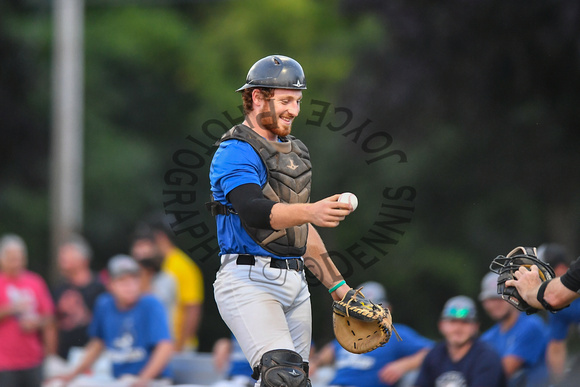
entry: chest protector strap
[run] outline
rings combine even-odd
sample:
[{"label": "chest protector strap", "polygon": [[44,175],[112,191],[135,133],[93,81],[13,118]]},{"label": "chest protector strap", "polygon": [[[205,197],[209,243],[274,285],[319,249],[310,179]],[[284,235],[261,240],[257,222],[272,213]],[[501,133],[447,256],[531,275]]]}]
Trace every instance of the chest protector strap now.
[{"label": "chest protector strap", "polygon": [[[283,203],[306,203],[310,202],[311,180],[311,164],[308,149],[301,141],[292,136],[281,138],[282,142],[275,142],[266,140],[251,129],[244,125],[237,125],[224,134],[217,144],[231,139],[235,139],[249,143],[259,155],[267,169],[268,177],[267,182],[262,190],[265,197],[273,201]],[[302,256],[306,250],[306,243],[308,232],[308,225],[306,224],[281,230],[258,229],[249,226],[242,221],[243,227],[258,244],[271,253],[281,256]]]}]

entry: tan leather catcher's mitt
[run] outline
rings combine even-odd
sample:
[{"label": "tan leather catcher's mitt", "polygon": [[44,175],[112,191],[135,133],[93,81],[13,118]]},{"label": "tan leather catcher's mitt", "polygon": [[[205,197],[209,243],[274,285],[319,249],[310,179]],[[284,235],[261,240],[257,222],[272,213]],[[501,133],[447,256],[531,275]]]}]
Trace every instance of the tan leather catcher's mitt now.
[{"label": "tan leather catcher's mitt", "polygon": [[333,301],[333,320],[334,332],[337,340],[343,348],[350,352],[359,354],[369,352],[387,343],[394,332],[398,339],[401,340],[392,323],[392,317],[388,309],[365,298],[361,291],[361,289],[350,289],[341,301]]}]

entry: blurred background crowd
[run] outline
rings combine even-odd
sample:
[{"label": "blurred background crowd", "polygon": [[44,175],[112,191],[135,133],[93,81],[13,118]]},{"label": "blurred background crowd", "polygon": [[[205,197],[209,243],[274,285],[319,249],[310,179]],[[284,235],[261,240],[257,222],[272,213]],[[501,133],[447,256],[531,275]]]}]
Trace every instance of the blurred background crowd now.
[{"label": "blurred background crowd", "polygon": [[[212,119],[228,124],[241,116],[239,96],[233,91],[244,80],[248,67],[260,57],[275,53],[292,56],[304,66],[309,86],[293,132],[310,147],[313,165],[313,200],[349,190],[357,195],[361,205],[338,229],[320,231],[350,285],[372,280],[387,286],[395,322],[405,324],[432,342],[442,339],[438,325],[445,302],[460,294],[475,300],[482,332],[494,326],[495,318],[478,300],[490,260],[518,245],[538,246],[549,240],[566,248],[568,261],[580,251],[580,186],[579,118],[580,90],[580,4],[571,0],[553,2],[455,1],[442,3],[360,0],[326,0],[320,1],[86,0],[82,3],[82,58],[80,110],[80,159],[74,162],[81,175],[73,183],[81,198],[72,230],[55,236],[54,162],[63,153],[54,148],[56,81],[55,57],[59,56],[57,5],[67,1],[9,0],[0,3],[0,235],[8,235],[7,246],[20,246],[20,255],[2,275],[30,270],[30,283],[41,297],[35,303],[41,316],[54,316],[58,329],[52,332],[47,319],[16,319],[30,302],[18,301],[0,314],[11,328],[45,332],[46,351],[32,341],[35,368],[48,353],[66,357],[65,348],[89,339],[88,328],[94,320],[97,295],[111,290],[110,259],[124,253],[139,263],[139,292],[154,293],[167,313],[168,336],[161,332],[156,341],[171,342],[172,351],[201,354],[233,345],[212,299],[212,284],[219,262],[210,253],[189,250],[212,235],[212,220],[202,207],[209,195],[207,176],[211,148],[193,172],[179,174],[180,186],[166,178],[176,167],[176,152],[192,148],[191,135],[209,148],[221,129]],[[167,211],[168,192],[180,189],[197,196],[189,210],[210,230],[202,238],[190,233],[163,232],[145,214]],[[330,301],[326,290],[309,275],[314,315],[314,345],[321,352],[332,339]],[[577,331],[573,329],[552,349],[561,355],[564,341],[568,343],[567,364],[578,349]],[[191,286],[180,288],[180,276],[186,276]],[[378,132],[383,143],[366,141]],[[166,259],[174,247],[183,253]]]},{"label": "blurred background crowd", "polygon": [[[126,254],[117,254],[109,259],[106,269],[96,272],[91,270],[92,247],[81,235],[73,235],[59,246],[57,263],[61,277],[54,287],[49,288],[41,276],[27,269],[28,253],[25,241],[17,234],[4,234],[0,240],[0,385],[5,386],[162,386],[174,384],[192,386],[206,385],[240,387],[253,386],[252,371],[234,336],[230,334],[215,340],[210,353],[199,350],[200,322],[202,318],[204,279],[198,267],[173,241],[171,230],[162,218],[139,224],[131,238]],[[310,371],[314,386],[370,387],[375,386],[434,386],[443,381],[463,380],[449,370],[462,373],[470,385],[503,386],[574,386],[579,375],[580,360],[569,341],[572,331],[580,322],[580,299],[556,314],[527,315],[505,302],[497,292],[497,274],[489,272],[481,280],[477,296],[480,306],[469,296],[457,295],[446,301],[437,319],[430,321],[438,330],[441,336],[429,338],[428,334],[417,330],[417,324],[403,324],[395,319],[395,327],[402,340],[393,338],[384,346],[365,354],[353,354],[343,349],[337,341],[314,337],[310,359]],[[571,261],[563,245],[551,243],[539,246],[538,257],[553,267],[559,276],[566,271]],[[370,299],[388,307],[397,315],[397,308],[389,301],[385,287],[377,281],[368,281],[359,285]],[[482,332],[480,310],[484,310],[493,323]]]}]

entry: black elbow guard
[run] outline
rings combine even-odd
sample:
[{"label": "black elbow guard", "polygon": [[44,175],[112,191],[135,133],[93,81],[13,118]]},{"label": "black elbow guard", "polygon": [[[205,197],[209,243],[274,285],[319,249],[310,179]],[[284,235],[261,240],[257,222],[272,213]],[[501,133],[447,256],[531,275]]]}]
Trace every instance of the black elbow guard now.
[{"label": "black elbow guard", "polygon": [[233,189],[228,195],[228,199],[231,203],[244,223],[251,227],[262,229],[272,229],[270,222],[271,208],[277,203],[265,198],[260,187],[256,184],[244,184]]},{"label": "black elbow guard", "polygon": [[569,268],[565,274],[561,276],[561,283],[567,288],[572,291],[576,292],[580,292],[580,258],[579,258],[571,264]]}]

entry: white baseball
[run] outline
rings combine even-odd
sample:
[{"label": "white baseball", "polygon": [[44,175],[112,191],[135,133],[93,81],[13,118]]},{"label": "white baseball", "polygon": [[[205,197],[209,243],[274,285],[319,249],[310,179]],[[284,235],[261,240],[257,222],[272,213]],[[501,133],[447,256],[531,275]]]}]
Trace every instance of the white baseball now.
[{"label": "white baseball", "polygon": [[353,211],[357,209],[358,204],[358,200],[356,196],[353,193],[347,192],[341,194],[338,200],[338,202],[346,203],[350,203],[353,207]]}]

